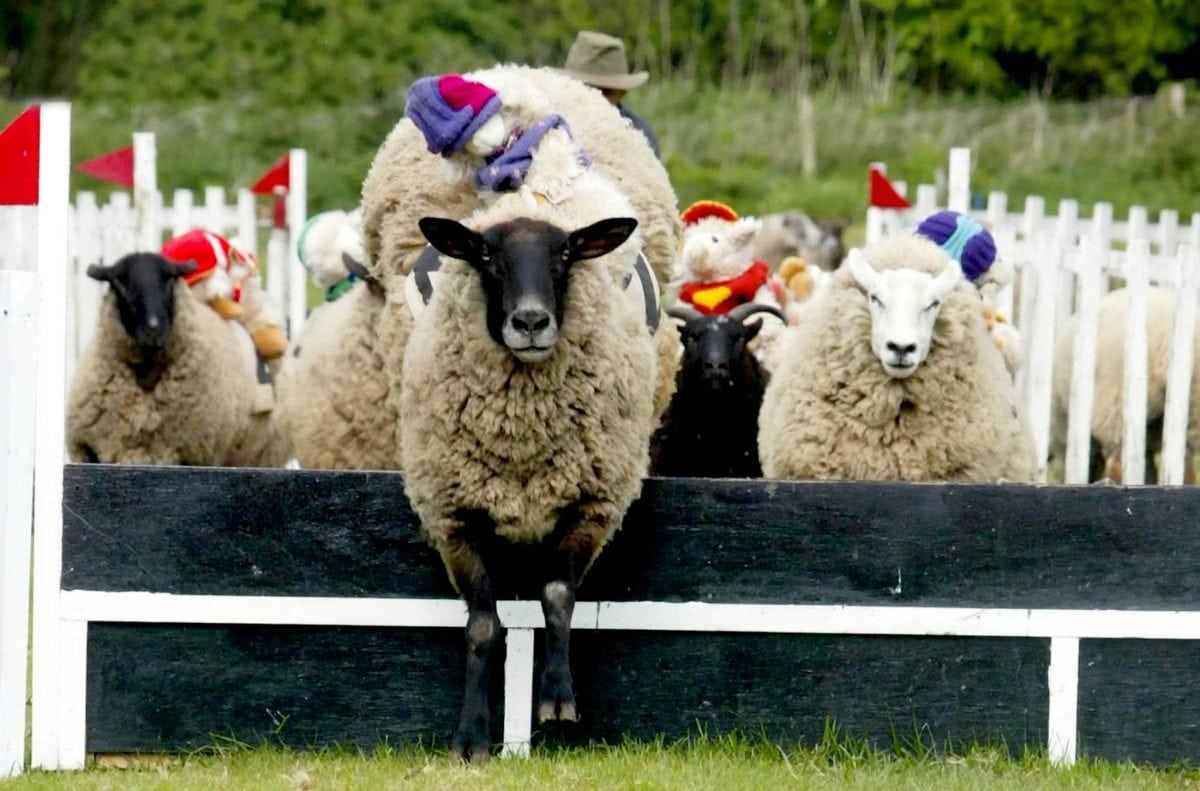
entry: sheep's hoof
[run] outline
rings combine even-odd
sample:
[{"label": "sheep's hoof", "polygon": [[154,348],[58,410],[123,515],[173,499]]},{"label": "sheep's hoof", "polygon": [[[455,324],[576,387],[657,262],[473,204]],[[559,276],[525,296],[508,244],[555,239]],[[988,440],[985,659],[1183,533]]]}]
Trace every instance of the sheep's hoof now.
[{"label": "sheep's hoof", "polygon": [[465,728],[461,727],[456,730],[451,740],[451,753],[460,760],[476,765],[483,765],[489,760],[490,752],[490,736],[486,723],[477,722],[473,725]]},{"label": "sheep's hoof", "polygon": [[564,679],[556,679],[544,673],[542,680],[537,714],[539,724],[554,720],[572,722],[578,722],[578,716],[571,682],[569,676]]}]

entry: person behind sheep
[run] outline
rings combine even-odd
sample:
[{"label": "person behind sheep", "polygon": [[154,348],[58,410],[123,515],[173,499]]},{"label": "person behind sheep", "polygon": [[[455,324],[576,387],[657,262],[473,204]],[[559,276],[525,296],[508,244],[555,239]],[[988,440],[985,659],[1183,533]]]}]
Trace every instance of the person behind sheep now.
[{"label": "person behind sheep", "polygon": [[564,65],[559,71],[601,91],[626,119],[645,136],[656,157],[661,156],[658,138],[647,122],[621,102],[627,92],[643,85],[649,77],[645,70],[630,74],[623,41],[613,36],[591,31],[580,31],[568,52]]}]

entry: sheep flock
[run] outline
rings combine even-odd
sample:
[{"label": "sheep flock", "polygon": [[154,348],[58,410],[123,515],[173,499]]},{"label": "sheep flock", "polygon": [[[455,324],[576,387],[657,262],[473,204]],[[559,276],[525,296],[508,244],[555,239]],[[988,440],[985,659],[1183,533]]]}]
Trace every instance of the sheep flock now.
[{"label": "sheep flock", "polygon": [[[78,462],[261,466],[399,471],[424,533],[468,607],[466,686],[451,750],[464,759],[482,762],[489,755],[489,667],[503,631],[489,577],[489,540],[538,549],[530,568],[546,618],[545,661],[534,707],[540,722],[578,719],[567,649],[576,590],[625,517],[648,475],[812,480],[1004,483],[1035,480],[1035,449],[1016,378],[1023,361],[1021,339],[990,305],[979,268],[960,240],[987,232],[945,212],[946,234],[899,233],[847,251],[839,227],[828,232],[801,212],[745,219],[715,201],[681,211],[667,172],[645,140],[601,93],[553,70],[501,65],[473,73],[422,78],[408,92],[406,112],[380,147],[363,183],[361,206],[316,215],[299,241],[299,255],[325,296],[281,359],[264,364],[238,323],[217,315],[181,280],[189,267],[144,251],[90,271],[108,286],[95,335],[73,381],[67,425],[70,456]],[[1109,354],[1097,363],[1096,478],[1120,466],[1120,357]],[[1173,297],[1151,291],[1150,421],[1161,418]],[[1064,446],[1072,322],[1061,329],[1054,369],[1055,453]],[[1101,345],[1121,348],[1123,300],[1115,291],[1101,305]],[[1200,441],[1194,408],[1189,447]]]}]

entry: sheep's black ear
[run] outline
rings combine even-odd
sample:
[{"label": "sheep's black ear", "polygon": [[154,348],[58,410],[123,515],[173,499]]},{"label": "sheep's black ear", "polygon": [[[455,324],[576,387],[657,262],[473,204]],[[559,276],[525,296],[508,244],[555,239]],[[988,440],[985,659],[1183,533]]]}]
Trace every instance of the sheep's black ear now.
[{"label": "sheep's black ear", "polygon": [[425,217],[419,221],[420,230],[431,245],[441,253],[450,257],[471,262],[479,259],[485,248],[485,243],[482,236],[454,220],[445,218]]},{"label": "sheep's black ear", "polygon": [[595,258],[607,254],[625,242],[637,227],[638,221],[632,218],[614,218],[602,220],[571,233],[566,244],[569,257],[573,260],[583,260]]},{"label": "sheep's black ear", "polygon": [[101,264],[93,264],[88,266],[86,272],[89,277],[98,281],[105,282],[111,281],[115,272],[115,265],[105,266]]},{"label": "sheep's black ear", "polygon": [[762,328],[763,320],[760,318],[743,324],[745,332],[744,339],[747,343],[756,337]]},{"label": "sheep's black ear", "polygon": [[170,273],[174,278],[183,277],[195,271],[199,265],[194,259],[189,261],[180,263],[173,262],[169,262]]}]

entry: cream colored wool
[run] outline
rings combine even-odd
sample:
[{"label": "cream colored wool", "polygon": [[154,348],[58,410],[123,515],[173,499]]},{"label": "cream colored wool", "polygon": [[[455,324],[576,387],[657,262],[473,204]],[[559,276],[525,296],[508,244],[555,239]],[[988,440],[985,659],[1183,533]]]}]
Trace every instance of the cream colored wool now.
[{"label": "cream colored wool", "polygon": [[[1097,351],[1092,422],[1092,436],[1106,459],[1119,455],[1123,437],[1123,392],[1125,332],[1128,294],[1124,288],[1107,293],[1100,302],[1096,347]],[[1150,288],[1147,293],[1147,421],[1163,418],[1176,297],[1172,291],[1161,288]],[[1053,409],[1051,450],[1053,456],[1060,457],[1065,453],[1074,343],[1078,319],[1073,315],[1062,327],[1056,342],[1053,371]],[[1200,356],[1194,367],[1188,421],[1188,446],[1192,449],[1200,448]],[[1196,332],[1196,353],[1200,355],[1200,320]]]},{"label": "cream colored wool", "polygon": [[277,406],[274,417],[280,434],[289,444],[291,453],[305,469],[391,469],[396,467],[396,414],[387,397],[388,387],[377,329],[385,299],[372,293],[365,283],[359,283],[341,297],[314,310],[307,320],[302,334],[285,357],[277,383]]},{"label": "cream colored wool", "polygon": [[[498,534],[515,541],[536,541],[548,535],[566,508],[581,503],[584,518],[612,536],[639,490],[647,469],[656,376],[656,348],[643,317],[621,294],[618,277],[636,249],[637,233],[619,249],[598,259],[573,263],[569,278],[561,333],[551,358],[539,364],[522,363],[487,334],[485,296],[478,275],[464,262],[443,258],[444,283],[413,328],[403,364],[402,423],[406,491],[434,545],[441,545],[463,511],[484,511],[496,522]],[[477,230],[509,218],[503,204],[465,222]],[[561,226],[567,220],[548,206],[519,212]],[[571,215],[571,225],[585,225],[600,217]]]},{"label": "cream colored wool", "polygon": [[[600,173],[610,178],[632,203],[641,228],[645,254],[661,283],[667,283],[677,251],[680,235],[677,202],[666,171],[654,155],[641,132],[635,129],[599,91],[550,70],[508,65],[464,75],[468,79],[485,81],[524,80],[544,95],[553,111],[563,116]],[[382,280],[396,273],[407,274],[426,242],[416,223],[425,215],[461,219],[479,209],[482,201],[469,179],[451,185],[447,179],[452,170],[441,157],[428,153],[423,136],[407,118],[398,122],[377,154],[363,186],[363,231],[368,268]]]},{"label": "cream colored wool", "polygon": [[70,460],[77,462],[250,466],[277,466],[284,461],[281,444],[274,434],[269,411],[252,414],[259,385],[246,361],[243,342],[233,334],[240,331],[193,297],[189,288],[179,280],[175,286],[175,314],[164,373],[151,391],[142,390],[127,362],[137,354],[119,319],[115,297],[110,291],[103,297],[97,331],[81,359],[73,381],[68,403],[67,438]]},{"label": "cream colored wool", "polygon": [[[1027,481],[1033,478],[1034,463],[1031,438],[1020,414],[1014,385],[1001,356],[984,327],[977,290],[964,280],[943,300],[928,357],[907,380],[888,377],[870,346],[871,320],[866,297],[848,271],[839,270],[827,291],[815,300],[801,325],[790,331],[778,370],[767,387],[759,423],[759,451],[766,478],[930,481]],[[950,259],[933,243],[916,237],[894,236],[862,251],[875,270],[907,268],[939,274]]]}]

